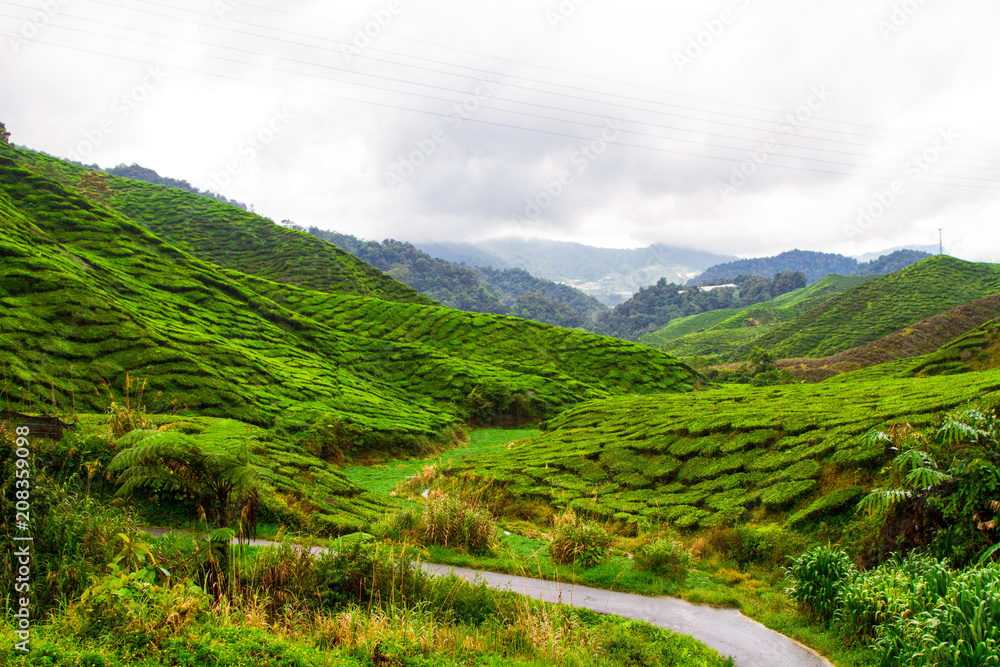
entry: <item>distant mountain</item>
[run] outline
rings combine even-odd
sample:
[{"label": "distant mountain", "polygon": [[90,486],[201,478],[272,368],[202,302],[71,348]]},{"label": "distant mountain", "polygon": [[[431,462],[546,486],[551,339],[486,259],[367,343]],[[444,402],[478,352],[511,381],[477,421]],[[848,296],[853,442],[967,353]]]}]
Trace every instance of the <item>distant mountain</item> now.
[{"label": "distant mountain", "polygon": [[907,249],[898,250],[860,264],[857,259],[837,254],[796,250],[782,253],[773,257],[742,259],[710,267],[687,284],[694,285],[707,285],[730,280],[741,274],[746,274],[770,277],[777,273],[785,271],[801,271],[805,273],[810,284],[829,274],[855,275],[886,274],[904,268],[930,256],[928,253]]},{"label": "distant mountain", "polygon": [[574,288],[536,277],[519,268],[494,269],[490,268],[474,268],[431,256],[411,244],[393,240],[365,241],[350,235],[309,227],[309,233],[333,244],[447,307],[473,312],[511,315],[568,328],[590,328],[596,316],[607,309],[602,303]]},{"label": "distant mountain", "polygon": [[868,253],[861,255],[855,255],[854,258],[860,263],[869,262],[880,257],[892,254],[901,250],[911,250],[921,252],[930,255],[938,254],[939,245],[915,245],[913,246],[904,246],[896,247],[884,250],[878,252]]},{"label": "distant mountain", "polygon": [[477,267],[490,267],[498,269],[521,268],[538,277],[572,286],[611,306],[623,303],[644,287],[654,285],[660,278],[682,284],[710,266],[733,259],[733,257],[710,252],[659,244],[637,249],[619,249],[599,248],[576,243],[536,240],[501,239],[476,243],[421,243],[416,246],[432,256]]}]

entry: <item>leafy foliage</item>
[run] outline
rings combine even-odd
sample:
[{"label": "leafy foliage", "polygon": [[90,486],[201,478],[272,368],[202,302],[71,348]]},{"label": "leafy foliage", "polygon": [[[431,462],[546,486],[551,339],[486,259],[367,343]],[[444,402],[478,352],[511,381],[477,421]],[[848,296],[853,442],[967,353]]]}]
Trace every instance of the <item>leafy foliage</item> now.
[{"label": "leafy foliage", "polygon": [[234,454],[218,447],[207,446],[182,433],[167,432],[133,431],[118,442],[125,448],[112,460],[109,471],[121,471],[118,481],[121,487],[118,495],[129,495],[139,490],[177,492],[192,499],[215,527],[228,527],[235,508],[232,504],[243,494],[250,493],[266,474],[266,470],[249,462],[246,449]]},{"label": "leafy foliage", "polygon": [[804,610],[820,621],[825,622],[832,620],[842,604],[842,594],[854,576],[855,570],[848,555],[842,549],[828,546],[816,546],[792,561],[786,571],[792,583],[787,592],[792,599],[799,603]]},{"label": "leafy foliage", "polygon": [[[969,564],[1000,540],[996,529],[1000,511],[1000,446],[998,442],[998,420],[995,409],[969,408],[947,414],[931,439],[917,433],[909,426],[896,427],[888,433],[877,431],[868,434],[865,440],[889,445],[897,454],[890,467],[890,485],[873,490],[859,505],[859,509],[879,516],[883,521],[877,547],[880,553],[926,548],[961,565]],[[951,453],[951,462],[944,471],[928,449],[935,442],[947,453]]]}]

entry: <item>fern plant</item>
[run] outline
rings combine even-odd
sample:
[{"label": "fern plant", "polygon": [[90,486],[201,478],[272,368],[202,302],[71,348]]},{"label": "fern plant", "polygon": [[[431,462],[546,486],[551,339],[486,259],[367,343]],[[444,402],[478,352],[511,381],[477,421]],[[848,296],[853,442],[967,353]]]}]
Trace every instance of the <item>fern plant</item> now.
[{"label": "fern plant", "polygon": [[118,482],[121,486],[117,495],[123,496],[142,490],[157,492],[178,492],[194,500],[204,512],[208,521],[217,528],[228,528],[230,504],[242,492],[256,487],[271,472],[250,462],[245,448],[234,454],[219,447],[200,442],[189,436],[178,432],[137,430],[129,433],[118,440],[118,444],[125,447],[110,463],[109,471],[121,471]]}]

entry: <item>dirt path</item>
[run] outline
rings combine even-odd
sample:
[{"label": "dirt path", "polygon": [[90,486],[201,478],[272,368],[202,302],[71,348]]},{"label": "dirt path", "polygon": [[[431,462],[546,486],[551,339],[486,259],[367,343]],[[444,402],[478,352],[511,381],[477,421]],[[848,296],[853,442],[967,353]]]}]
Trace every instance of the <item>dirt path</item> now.
[{"label": "dirt path", "polygon": [[[427,563],[421,563],[422,568],[431,576],[445,576],[452,573],[469,581],[478,580],[497,590],[508,590],[548,602],[559,603],[646,622],[695,638],[727,657],[733,657],[737,667],[833,667],[832,663],[801,644],[745,616],[737,610],[697,605],[675,598],[651,597],[485,571]],[[250,544],[256,546],[276,546],[274,542],[266,540],[251,540]],[[171,531],[157,528],[143,528],[149,533],[158,536]],[[316,555],[327,550],[322,547],[313,547],[309,550]]]},{"label": "dirt path", "polygon": [[727,657],[733,657],[737,667],[833,667],[831,663],[811,650],[743,615],[737,610],[696,605],[679,599],[644,596],[489,572],[427,563],[423,565],[425,571],[436,576],[446,575],[452,572],[466,580],[480,579],[493,589],[513,591],[536,599],[590,609],[594,611],[644,621],[695,638]]}]

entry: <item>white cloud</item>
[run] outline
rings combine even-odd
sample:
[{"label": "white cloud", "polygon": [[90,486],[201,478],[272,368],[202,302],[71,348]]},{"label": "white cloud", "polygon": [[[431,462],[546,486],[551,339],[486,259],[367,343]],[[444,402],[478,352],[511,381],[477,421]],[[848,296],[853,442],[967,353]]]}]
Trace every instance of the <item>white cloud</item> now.
[{"label": "white cloud", "polygon": [[[454,240],[512,233],[619,246],[676,243],[743,255],[773,253],[795,247],[857,253],[906,243],[931,244],[943,226],[948,249],[971,259],[995,260],[1000,140],[995,125],[1000,49],[993,35],[1000,8],[971,0],[950,3],[854,0],[816,5],[788,0],[724,0],[714,3],[600,3],[590,0],[461,3],[454,0],[374,0],[363,2],[230,3],[223,20],[205,2],[183,1],[174,9],[148,4],[118,10],[83,0],[67,3],[16,50],[0,43],[0,116],[18,143],[66,157],[110,120],[114,123],[85,159],[107,166],[132,161],[207,188],[234,160],[239,168],[221,188],[224,195],[246,201],[268,216],[380,239]],[[919,181],[911,181],[902,166],[949,126],[962,137]],[[861,237],[844,235],[860,210],[902,178],[908,187]],[[617,117],[626,128],[581,170],[573,157]],[[0,32],[19,35],[38,7],[26,0],[0,9]],[[141,87],[151,65],[169,73],[124,115],[115,102]],[[833,94],[790,132],[779,129],[785,116],[807,105],[816,86]],[[512,222],[565,171],[573,177],[537,215]],[[295,117],[254,151],[241,150],[248,138],[265,133],[277,109]],[[725,199],[717,189],[756,154],[766,159]],[[395,190],[386,176],[416,151],[420,162]],[[678,69],[678,52],[693,61]]]}]

